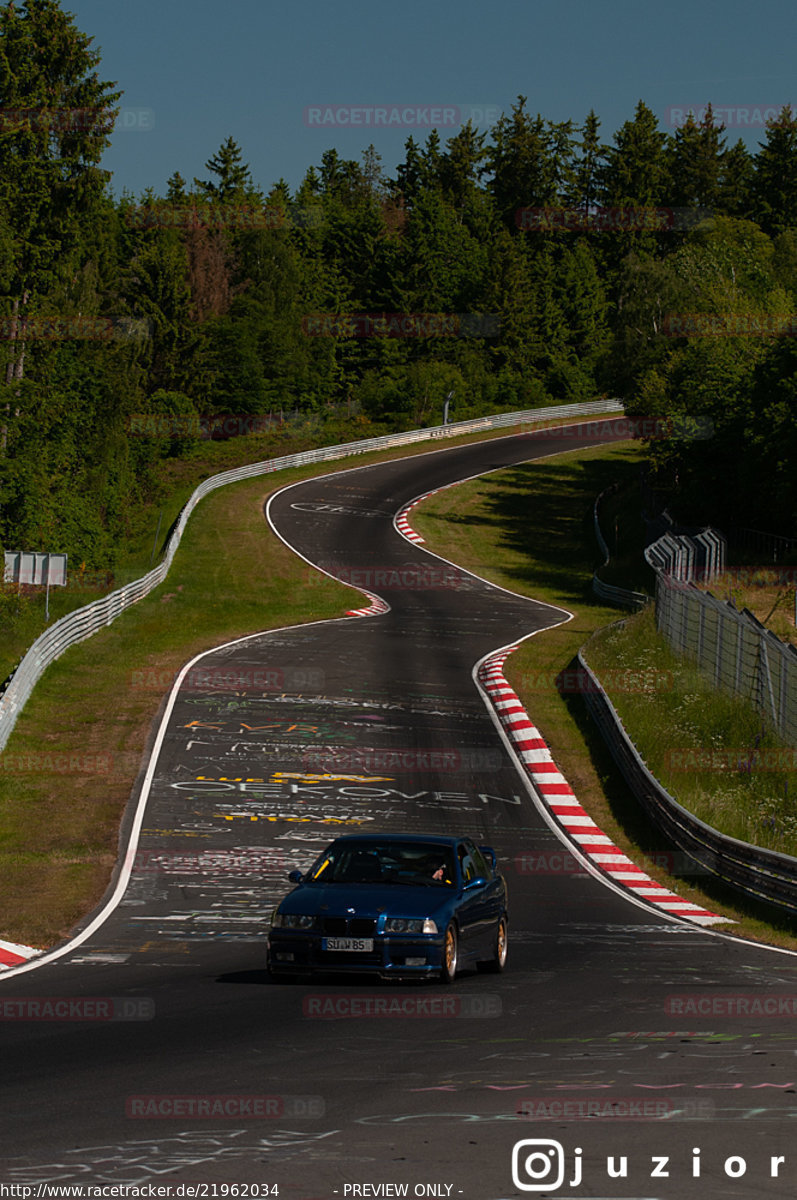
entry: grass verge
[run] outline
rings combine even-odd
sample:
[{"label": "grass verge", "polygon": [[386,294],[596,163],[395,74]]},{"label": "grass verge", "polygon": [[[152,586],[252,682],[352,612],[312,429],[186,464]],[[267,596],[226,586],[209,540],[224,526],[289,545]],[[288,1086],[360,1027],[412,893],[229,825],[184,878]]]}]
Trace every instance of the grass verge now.
[{"label": "grass verge", "polygon": [[703,590],[709,591],[719,599],[732,602],[738,610],[747,609],[764,625],[783,641],[797,647],[797,597],[793,580],[797,579],[797,567],[788,567],[781,569],[765,567],[732,568],[703,586]]},{"label": "grass verge", "polygon": [[[797,922],[764,905],[749,901],[714,880],[675,878],[661,867],[669,848],[644,815],[587,716],[581,696],[557,690],[556,677],[572,665],[578,649],[598,630],[618,620],[622,614],[597,602],[590,593],[590,577],[598,554],[592,535],[592,508],[596,495],[615,481],[621,484],[616,497],[630,508],[639,504],[630,483],[637,474],[640,450],[627,442],[616,446],[579,451],[497,472],[434,495],[413,511],[413,523],[431,550],[513,591],[568,609],[574,619],[527,640],[507,661],[505,672],[584,808],[621,849],[654,877],[686,898],[737,921],[733,933],[797,950]],[[644,591],[644,568],[641,563],[635,576],[620,535],[617,546],[627,568],[612,581]],[[633,514],[617,521],[618,532],[627,529],[633,540]],[[623,663],[643,672],[650,662],[636,664],[629,652]],[[616,668],[614,653],[609,649],[604,664]],[[632,707],[637,696],[625,697]]]},{"label": "grass verge", "polygon": [[[612,690],[612,700],[627,731],[652,772],[687,810],[722,833],[765,848],[797,856],[797,771],[793,770],[795,752],[762,725],[762,717],[750,704],[714,689],[693,664],[676,656],[656,629],[653,609],[648,609],[623,624],[598,633],[585,651],[588,662],[602,680],[614,673],[635,683],[634,689]],[[666,740],[661,737],[661,729],[667,729]]]}]

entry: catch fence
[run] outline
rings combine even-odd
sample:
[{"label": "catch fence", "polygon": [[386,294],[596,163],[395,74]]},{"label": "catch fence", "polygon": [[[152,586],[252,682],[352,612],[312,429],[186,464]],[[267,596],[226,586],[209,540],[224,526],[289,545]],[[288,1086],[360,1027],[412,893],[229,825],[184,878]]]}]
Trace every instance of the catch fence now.
[{"label": "catch fence", "polygon": [[690,583],[683,583],[663,573],[658,573],[656,585],[656,625],[675,652],[694,661],[715,686],[751,702],[778,736],[791,745],[797,744],[797,651],[763,626],[748,609],[740,610]]}]

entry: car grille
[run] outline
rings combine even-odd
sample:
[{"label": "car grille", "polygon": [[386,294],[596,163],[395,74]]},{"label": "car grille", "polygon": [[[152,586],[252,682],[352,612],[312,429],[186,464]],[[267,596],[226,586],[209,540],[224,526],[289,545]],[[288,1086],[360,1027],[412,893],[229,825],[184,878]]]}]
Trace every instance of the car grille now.
[{"label": "car grille", "polygon": [[376,929],[376,923],[375,919],[359,918],[322,917],[321,922],[321,931],[325,936],[373,937]]}]

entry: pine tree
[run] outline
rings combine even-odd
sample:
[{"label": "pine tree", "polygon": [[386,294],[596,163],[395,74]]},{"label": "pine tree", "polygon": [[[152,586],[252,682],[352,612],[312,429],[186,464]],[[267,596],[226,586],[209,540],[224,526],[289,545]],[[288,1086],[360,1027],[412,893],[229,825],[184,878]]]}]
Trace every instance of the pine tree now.
[{"label": "pine tree", "polygon": [[594,111],[590,111],[581,130],[581,139],[579,143],[580,156],[575,167],[574,184],[569,198],[584,215],[600,201],[602,171],[605,164],[605,148],[601,143],[599,134],[600,122]]},{"label": "pine tree", "polygon": [[[135,310],[144,314],[152,323],[152,359],[149,384],[152,389],[162,388],[170,390],[179,388],[181,359],[192,338],[191,292],[188,279],[188,255],[178,233],[173,230],[158,230],[146,234],[131,264],[131,277],[127,288],[129,299]],[[186,236],[189,242],[197,231],[189,230]]]},{"label": "pine tree", "polygon": [[362,175],[363,185],[368,196],[373,199],[381,199],[385,193],[385,183],[381,157],[372,142],[362,154]]},{"label": "pine tree", "polygon": [[427,138],[422,154],[422,175],[424,186],[428,189],[441,188],[441,172],[443,156],[439,134],[434,128]]},{"label": "pine tree", "polygon": [[12,399],[24,375],[26,344],[23,319],[40,310],[43,296],[71,271],[79,257],[81,240],[90,229],[110,175],[97,166],[109,142],[120,92],[111,90],[114,85],[97,77],[100,54],[91,48],[91,39],[76,28],[71,14],[63,12],[57,0],[29,0],[21,12],[12,1],[0,8],[0,99],[3,117],[0,132],[0,206],[12,243],[4,307],[10,318],[10,354],[6,365],[4,417],[0,430],[0,454],[7,448]]},{"label": "pine tree", "polygon": [[195,178],[194,183],[209,200],[223,204],[238,203],[250,198],[254,190],[248,164],[242,162],[242,151],[233,138],[229,136],[214,156],[206,162],[205,167],[218,179],[202,181]]},{"label": "pine tree", "polygon": [[492,174],[489,189],[502,219],[511,230],[516,228],[518,210],[527,207],[535,208],[555,205],[557,201],[557,165],[550,151],[550,132],[541,116],[532,119],[525,109],[526,97],[520,95],[509,119],[503,114],[492,131],[493,144],[488,150],[488,162]]},{"label": "pine tree", "polygon": [[448,140],[445,154],[442,160],[440,172],[441,183],[445,196],[456,208],[460,208],[478,186],[480,172],[486,153],[484,147],[485,135],[477,132],[469,120],[457,135]]},{"label": "pine tree", "polygon": [[717,201],[719,209],[728,216],[742,218],[750,216],[752,203],[751,196],[754,170],[752,158],[743,141],[740,139],[725,152],[722,159]]},{"label": "pine tree", "polygon": [[548,123],[548,149],[553,186],[558,204],[569,201],[575,191],[578,166],[575,160],[575,149],[576,141],[573,134],[573,122],[568,120],[564,122]]},{"label": "pine tree", "polygon": [[754,217],[767,232],[779,232],[787,228],[797,226],[797,117],[788,106],[784,106],[780,114],[767,124],[767,137],[754,161],[755,172],[753,186]]},{"label": "pine tree", "polygon": [[607,162],[603,175],[605,202],[611,206],[637,205],[646,207],[666,203],[669,198],[669,178],[665,153],[666,135],[659,130],[656,115],[640,100],[633,121],[626,122],[614,136],[615,145],[607,149]]},{"label": "pine tree", "polygon": [[185,190],[186,182],[179,172],[175,171],[167,182],[167,200],[173,204],[184,204],[187,198]]},{"label": "pine tree", "polygon": [[715,124],[712,107],[709,103],[700,124],[696,123],[691,113],[682,127],[677,129],[670,142],[667,155],[671,184],[670,205],[674,207],[714,207],[719,200],[720,182],[725,152],[725,139],[722,135],[724,126]]},{"label": "pine tree", "polygon": [[410,209],[417,200],[424,186],[424,174],[423,161],[420,149],[411,134],[405,144],[405,157],[403,163],[398,165],[395,180],[392,185],[393,193],[403,200],[405,207]]}]

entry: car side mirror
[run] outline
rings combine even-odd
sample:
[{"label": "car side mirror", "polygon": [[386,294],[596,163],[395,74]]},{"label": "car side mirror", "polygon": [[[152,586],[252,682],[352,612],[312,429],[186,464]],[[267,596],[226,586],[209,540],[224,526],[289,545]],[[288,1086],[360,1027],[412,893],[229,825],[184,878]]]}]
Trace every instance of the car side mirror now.
[{"label": "car side mirror", "polygon": [[304,876],[302,872],[298,869],[294,869],[289,873],[288,877],[289,881],[297,884],[303,882]]},{"label": "car side mirror", "polygon": [[482,876],[479,876],[465,883],[465,891],[480,886],[485,886],[488,881]]}]

